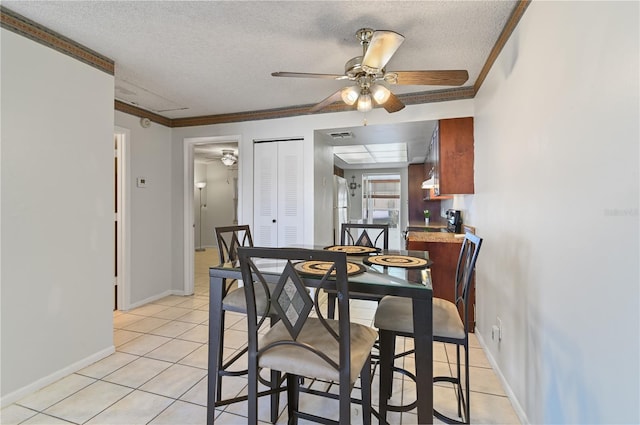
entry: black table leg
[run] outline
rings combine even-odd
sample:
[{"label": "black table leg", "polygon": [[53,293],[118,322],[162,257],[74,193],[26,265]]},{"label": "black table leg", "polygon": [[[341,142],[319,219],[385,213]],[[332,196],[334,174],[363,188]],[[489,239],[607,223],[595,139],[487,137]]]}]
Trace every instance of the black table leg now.
[{"label": "black table leg", "polygon": [[424,298],[413,298],[414,343],[415,355],[418,424],[433,424],[433,334],[432,311],[432,297],[430,292],[429,296]]},{"label": "black table leg", "polygon": [[208,356],[208,384],[207,407],[207,425],[213,425],[215,413],[215,403],[217,399],[217,382],[220,351],[219,349],[221,337],[220,332],[225,330],[221,330],[220,323],[222,315],[222,297],[224,285],[224,279],[217,277],[210,276],[209,327]]}]

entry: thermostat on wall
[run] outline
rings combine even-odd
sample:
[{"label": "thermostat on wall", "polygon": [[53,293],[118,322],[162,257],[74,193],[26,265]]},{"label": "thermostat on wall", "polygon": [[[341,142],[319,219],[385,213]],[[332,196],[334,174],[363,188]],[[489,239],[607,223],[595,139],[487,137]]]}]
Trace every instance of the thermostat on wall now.
[{"label": "thermostat on wall", "polygon": [[139,177],[136,179],[137,185],[137,187],[141,188],[145,188],[146,186],[146,178],[144,177]]},{"label": "thermostat on wall", "polygon": [[150,119],[145,117],[146,118],[141,118],[140,123],[140,124],[143,128],[147,128],[150,127],[151,123]]}]

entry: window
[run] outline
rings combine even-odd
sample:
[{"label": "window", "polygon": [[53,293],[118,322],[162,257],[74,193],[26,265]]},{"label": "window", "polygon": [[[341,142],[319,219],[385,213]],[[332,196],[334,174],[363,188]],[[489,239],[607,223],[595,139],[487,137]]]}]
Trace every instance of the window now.
[{"label": "window", "polygon": [[400,175],[394,174],[363,174],[363,213],[366,223],[373,224],[389,224],[389,228],[397,228],[399,224],[400,206],[401,184]]}]

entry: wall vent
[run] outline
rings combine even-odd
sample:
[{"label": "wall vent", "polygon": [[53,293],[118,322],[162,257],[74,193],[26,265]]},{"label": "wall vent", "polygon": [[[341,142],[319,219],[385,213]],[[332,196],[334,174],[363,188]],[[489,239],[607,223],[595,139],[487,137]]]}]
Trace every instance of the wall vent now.
[{"label": "wall vent", "polygon": [[346,131],[348,132],[336,132],[328,133],[329,136],[335,140],[336,139],[349,139],[354,137],[353,134],[353,133]]}]

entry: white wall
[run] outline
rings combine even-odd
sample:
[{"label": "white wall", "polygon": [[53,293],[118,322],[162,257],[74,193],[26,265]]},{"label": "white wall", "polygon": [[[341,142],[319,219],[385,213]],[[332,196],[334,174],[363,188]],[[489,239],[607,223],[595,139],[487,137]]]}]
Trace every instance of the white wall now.
[{"label": "white wall", "polygon": [[[202,210],[202,247],[216,247],[217,243],[215,235],[215,228],[222,226],[231,226],[239,223],[234,223],[234,179],[237,179],[237,167],[226,167],[220,160],[208,163],[194,163],[194,182],[207,181],[207,186],[202,191],[202,203],[206,205]],[[200,232],[200,223],[199,219],[200,197],[199,190],[194,188],[194,202],[193,206],[195,227],[195,245],[199,247]]]},{"label": "white wall", "polygon": [[314,140],[314,185],[313,189],[315,196],[315,207],[313,212],[314,218],[314,244],[325,246],[334,244],[333,224],[334,210],[334,185],[333,172],[334,168],[333,149],[318,140]]},{"label": "white wall", "polygon": [[[171,128],[152,122],[150,127],[143,128],[138,117],[115,111],[115,122],[117,126],[130,130],[129,150],[130,168],[130,179],[128,183],[130,224],[130,268],[129,295],[130,305],[123,308],[135,307],[155,299],[170,292],[181,293],[184,286],[182,278],[178,283],[172,282],[172,178],[172,161]],[[141,177],[146,178],[146,188],[137,187],[136,180]]]},{"label": "white wall", "polygon": [[1,29],[1,144],[1,335],[2,341],[1,368],[1,404],[5,405],[109,354],[114,350],[112,336],[112,313],[114,298],[113,175],[114,130],[113,107],[114,77],[10,31]]},{"label": "white wall", "polygon": [[[485,237],[477,268],[477,327],[529,423],[640,423],[639,292],[639,129],[638,2],[532,2],[475,99],[475,194],[471,213],[479,235]],[[501,344],[491,340],[490,329],[499,315],[505,329]]]}]

